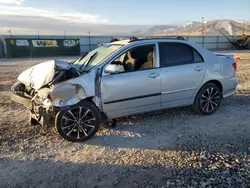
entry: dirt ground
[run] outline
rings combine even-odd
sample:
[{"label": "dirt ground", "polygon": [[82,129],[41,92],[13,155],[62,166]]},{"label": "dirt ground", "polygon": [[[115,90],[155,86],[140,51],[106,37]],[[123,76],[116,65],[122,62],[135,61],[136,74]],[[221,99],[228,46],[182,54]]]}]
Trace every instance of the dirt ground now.
[{"label": "dirt ground", "polygon": [[[28,112],[21,106],[11,101],[9,95],[10,87],[15,81],[20,72],[37,63],[44,61],[44,59],[0,59],[0,187],[79,187],[175,187],[250,187],[250,81],[250,53],[241,53],[237,71],[239,82],[236,96],[224,100],[219,110],[211,116],[202,116],[194,114],[189,108],[173,109],[118,119],[118,127],[108,130],[102,129],[90,140],[84,143],[70,143],[59,137],[52,126],[46,133],[40,126],[27,126]],[[64,59],[71,62],[72,58],[63,58]]]}]

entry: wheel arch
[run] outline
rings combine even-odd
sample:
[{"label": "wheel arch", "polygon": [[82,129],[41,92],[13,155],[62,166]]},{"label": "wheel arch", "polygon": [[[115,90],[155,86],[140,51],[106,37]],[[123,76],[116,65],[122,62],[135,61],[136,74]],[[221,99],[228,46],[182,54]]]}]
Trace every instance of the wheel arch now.
[{"label": "wheel arch", "polygon": [[101,115],[102,120],[103,122],[108,120],[108,118],[106,114],[106,113],[103,112],[102,106],[99,100],[94,97],[88,97],[84,99],[79,102],[80,103],[83,101],[87,101],[95,105],[99,111]]},{"label": "wheel arch", "polygon": [[223,91],[223,87],[220,81],[216,80],[210,80],[206,82],[200,86],[200,87],[196,92],[194,98],[194,102],[195,100],[197,95],[204,85],[209,84],[207,83],[212,83],[218,86],[221,90],[222,93]]},{"label": "wheel arch", "polygon": [[216,80],[210,80],[208,81],[202,85],[202,88],[205,84],[210,83],[212,83],[218,86],[221,90],[222,93],[223,91],[223,87],[220,81]]},{"label": "wheel arch", "polygon": [[80,101],[78,102],[81,103],[83,101],[87,101],[92,103],[98,108],[101,113],[102,111],[101,99],[99,97],[93,96],[89,96],[91,97],[87,97],[83,99]]}]

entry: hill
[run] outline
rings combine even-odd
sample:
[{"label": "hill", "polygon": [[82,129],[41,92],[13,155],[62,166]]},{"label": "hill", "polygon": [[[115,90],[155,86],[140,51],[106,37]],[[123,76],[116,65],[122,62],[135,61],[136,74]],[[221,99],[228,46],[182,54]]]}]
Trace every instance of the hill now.
[{"label": "hill", "polygon": [[[201,35],[203,30],[204,35],[216,35],[220,34],[219,30],[221,30],[224,34],[229,35],[241,35],[243,31],[244,25],[245,24],[241,23],[231,20],[212,20],[214,21],[209,21],[203,24],[200,22],[194,22],[188,23],[184,25],[156,25],[144,32],[141,32],[141,34],[152,35]],[[250,26],[249,22],[247,22],[247,28],[246,28],[248,35],[250,32]]]}]

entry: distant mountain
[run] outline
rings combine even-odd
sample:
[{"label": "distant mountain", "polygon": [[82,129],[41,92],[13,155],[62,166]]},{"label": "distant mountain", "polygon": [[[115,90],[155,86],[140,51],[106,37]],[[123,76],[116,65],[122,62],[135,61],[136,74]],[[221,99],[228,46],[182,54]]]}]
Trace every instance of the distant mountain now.
[{"label": "distant mountain", "polygon": [[[156,25],[144,32],[144,34],[149,35],[201,35],[203,30],[204,35],[216,35],[220,34],[219,30],[221,30],[224,34],[229,35],[241,35],[243,31],[244,25],[243,23],[239,23],[235,21],[229,20],[212,20],[214,21],[209,21],[203,24],[200,22],[196,22],[196,21],[180,25]],[[246,30],[247,30],[249,34],[250,31],[250,24],[248,21]]]}]

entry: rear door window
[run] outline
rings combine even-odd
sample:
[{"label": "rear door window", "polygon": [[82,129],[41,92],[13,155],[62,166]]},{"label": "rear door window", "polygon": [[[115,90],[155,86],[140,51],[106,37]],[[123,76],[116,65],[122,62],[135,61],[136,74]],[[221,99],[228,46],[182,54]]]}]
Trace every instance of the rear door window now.
[{"label": "rear door window", "polygon": [[199,53],[190,46],[186,44],[181,43],[165,42],[161,42],[163,43],[159,43],[160,61],[161,67],[166,67],[182,65],[195,63],[198,62],[202,62],[203,60]]},{"label": "rear door window", "polygon": [[194,49],[193,48],[194,62],[195,63],[203,62],[204,61],[202,56]]}]

